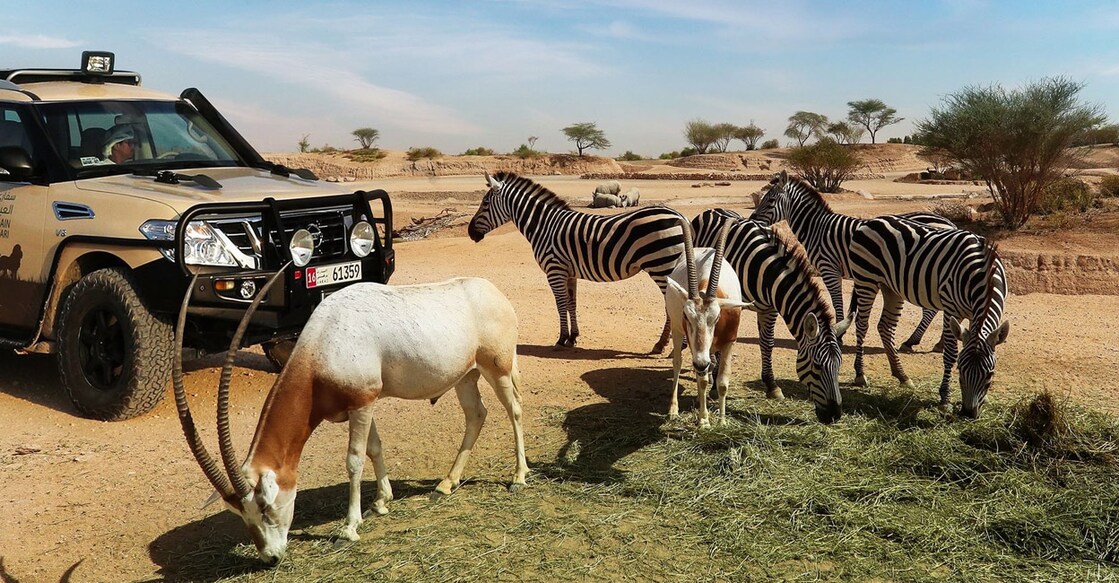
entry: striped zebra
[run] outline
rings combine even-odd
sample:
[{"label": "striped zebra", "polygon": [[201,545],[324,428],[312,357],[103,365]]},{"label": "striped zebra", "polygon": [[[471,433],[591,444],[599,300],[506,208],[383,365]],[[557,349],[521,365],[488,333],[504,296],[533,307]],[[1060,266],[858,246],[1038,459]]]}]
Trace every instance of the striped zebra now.
[{"label": "striped zebra", "polygon": [[[595,215],[573,209],[553,192],[529,179],[504,171],[486,177],[489,189],[468,226],[469,237],[476,242],[481,241],[487,233],[509,221],[513,222],[530,243],[536,260],[546,275],[556,303],[561,331],[555,346],[574,346],[579,333],[576,315],[576,286],[579,279],[600,282],[621,281],[644,271],[651,275],[663,295],[667,286],[666,280],[684,251],[681,222],[686,220],[679,212],[665,206],[650,206],[614,215]],[[652,349],[652,353],[661,353],[668,342],[668,314],[660,338]]]},{"label": "striped zebra", "polygon": [[739,275],[743,301],[753,302],[758,315],[759,345],[761,350],[762,374],[768,397],[783,398],[782,392],[775,383],[772,367],[772,355],[776,317],[779,313],[798,342],[797,375],[809,390],[817,418],[824,423],[834,422],[842,416],[842,399],[838,384],[841,355],[838,339],[851,324],[851,317],[836,324],[833,311],[825,298],[825,290],[812,276],[808,259],[802,250],[772,228],[740,217],[735,213],[721,209],[709,209],[694,218],[692,224],[696,246],[712,246],[725,222],[730,220],[732,224],[725,246],[724,257]]},{"label": "striped zebra", "polygon": [[[1010,322],[1002,319],[1007,291],[1006,272],[995,247],[980,236],[961,230],[940,230],[898,217],[879,217],[865,222],[856,230],[851,249],[851,261],[855,283],[854,303],[858,311],[856,330],[855,385],[866,385],[863,369],[863,341],[868,328],[870,309],[879,291],[884,295],[883,308],[878,327],[894,376],[904,385],[912,386],[893,348],[893,333],[903,301],[908,301],[922,307],[944,311],[943,379],[939,390],[941,408],[947,408],[950,376],[957,357],[957,337],[964,342],[958,356],[963,416],[978,418],[994,373],[996,346],[1006,340]],[[970,323],[967,329],[961,328],[960,321],[967,319]]]},{"label": "striped zebra", "polygon": [[[771,181],[768,189],[758,202],[750,218],[766,225],[786,220],[798,240],[805,248],[812,263],[821,276],[828,291],[838,318],[843,319],[842,279],[851,279],[850,246],[855,231],[866,220],[834,212],[822,195],[805,180],[790,176],[783,170]],[[923,308],[921,322],[899,349],[903,352],[911,352],[918,344],[938,311]],[[896,215],[937,228],[955,229],[956,225],[942,216],[930,213],[915,212]],[[939,351],[941,343],[932,350]]]}]

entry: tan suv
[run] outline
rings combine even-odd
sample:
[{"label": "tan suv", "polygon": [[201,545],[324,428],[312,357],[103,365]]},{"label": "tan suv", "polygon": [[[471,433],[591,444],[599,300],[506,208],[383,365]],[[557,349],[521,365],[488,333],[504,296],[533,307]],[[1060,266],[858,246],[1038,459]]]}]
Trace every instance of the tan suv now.
[{"label": "tan suv", "polygon": [[384,190],[345,192],[336,184],[321,183],[309,171],[289,169],[264,160],[197,89],[186,89],[178,98],[142,88],[140,74],[114,70],[112,53],[85,52],[80,70],[36,69],[0,70],[0,346],[27,352],[56,353],[63,386],[81,415],[115,421],[146,413],[164,396],[172,359],[171,322],[192,275],[198,275],[184,344],[195,354],[226,349],[240,315],[271,273],[288,266],[252,321],[243,345],[263,344],[267,355],[277,362],[323,296],[357,281],[386,282],[394,270],[391,203]]}]

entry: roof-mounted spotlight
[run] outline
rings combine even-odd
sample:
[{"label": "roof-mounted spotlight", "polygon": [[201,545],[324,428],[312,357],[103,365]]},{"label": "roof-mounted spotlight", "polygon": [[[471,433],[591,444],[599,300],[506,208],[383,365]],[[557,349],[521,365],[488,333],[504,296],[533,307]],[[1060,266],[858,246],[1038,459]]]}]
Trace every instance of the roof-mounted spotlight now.
[{"label": "roof-mounted spotlight", "polygon": [[105,51],[83,51],[82,56],[82,72],[87,75],[104,76],[113,75],[115,58],[114,53]]}]

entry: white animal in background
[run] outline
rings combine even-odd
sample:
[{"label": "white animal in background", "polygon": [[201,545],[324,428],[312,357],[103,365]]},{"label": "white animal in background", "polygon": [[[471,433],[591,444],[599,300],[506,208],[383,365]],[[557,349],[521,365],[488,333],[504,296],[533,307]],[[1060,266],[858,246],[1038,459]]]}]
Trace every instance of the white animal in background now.
[{"label": "white animal in background", "polygon": [[620,206],[625,207],[633,207],[639,205],[640,193],[638,187],[630,187],[627,191],[619,195],[620,202]]},{"label": "white animal in background", "polygon": [[[251,305],[231,343],[218,391],[218,431],[224,474],[202,444],[187,405],[182,378],[181,350],[177,350],[173,375],[176,401],[184,433],[198,463],[226,505],[243,519],[263,561],[275,566],[286,552],[288,530],[292,522],[300,455],[307,440],[320,421],[349,422],[349,443],[346,462],[350,482],[348,512],[340,536],[355,541],[362,516],[360,499],[362,474],[366,455],[373,462],[378,487],[373,510],[383,515],[392,493],[373,416],[373,405],[379,397],[434,400],[453,388],[465,413],[465,435],[449,473],[436,487],[436,494],[448,494],[459,485],[467,459],[487,416],[478,387],[479,378],[486,378],[512,420],[516,463],[511,489],[523,487],[528,470],[524,453],[517,359],[517,317],[509,300],[488,280],[459,277],[442,283],[401,286],[361,283],[342,289],[324,299],[308,320],[291,355],[264,404],[247,458],[239,462],[230,437],[228,402],[233,357],[248,321],[268,289],[263,289]],[[186,309],[191,295],[187,292],[175,337],[181,346]]]},{"label": "white animal in background", "polygon": [[[718,351],[720,364],[715,382],[718,391],[720,424],[725,421],[725,404],[730,372],[731,352],[737,339],[741,308],[753,309],[754,303],[743,302],[738,277],[734,269],[723,257],[730,221],[726,222],[720,233],[715,248],[693,248],[693,236],[689,221],[683,221],[685,249],[684,257],[669,276],[665,299],[673,342],[673,380],[669,416],[678,416],[678,390],[682,361],[682,343],[686,335],[697,380],[699,425],[704,428],[710,424],[706,405],[707,379],[712,367],[712,351]],[[699,291],[700,284],[706,287],[702,296]]]}]

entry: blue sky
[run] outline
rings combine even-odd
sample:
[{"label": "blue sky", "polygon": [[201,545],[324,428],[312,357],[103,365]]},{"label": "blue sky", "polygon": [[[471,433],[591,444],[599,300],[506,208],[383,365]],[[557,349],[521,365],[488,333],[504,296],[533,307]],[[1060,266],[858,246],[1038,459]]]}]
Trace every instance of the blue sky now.
[{"label": "blue sky", "polygon": [[760,125],[768,137],[781,139],[789,115],[801,109],[844,119],[848,101],[878,97],[907,119],[880,132],[877,140],[904,135],[946,95],[972,84],[1014,86],[1059,74],[1084,83],[1083,101],[1101,105],[1112,120],[1119,119],[1119,1],[1011,2],[973,0],[911,1],[599,0],[529,0],[312,2],[304,1],[178,2],[3,0],[4,25],[0,30],[0,67],[76,67],[82,50],[115,51],[118,68],[141,72],[146,87],[177,94],[186,87],[198,87],[261,151],[294,151],[305,133],[313,146],[357,147],[351,130],[367,126],[380,130],[379,146],[391,149],[430,146],[452,155],[480,145],[505,153],[537,135],[536,149],[565,153],[573,148],[561,129],[576,122],[595,122],[614,145],[602,154],[618,155],[628,150],[651,157],[687,146],[682,130],[689,120]]}]

